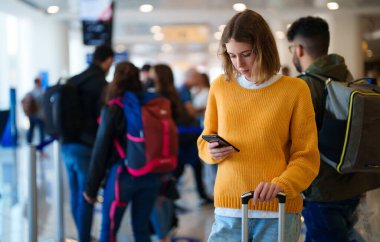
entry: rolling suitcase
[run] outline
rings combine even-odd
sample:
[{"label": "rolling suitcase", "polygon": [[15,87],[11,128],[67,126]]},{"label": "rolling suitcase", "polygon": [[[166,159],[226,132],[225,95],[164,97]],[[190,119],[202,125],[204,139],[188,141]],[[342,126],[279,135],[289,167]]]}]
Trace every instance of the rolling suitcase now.
[{"label": "rolling suitcase", "polygon": [[[254,192],[252,191],[242,194],[241,198],[242,202],[242,242],[247,242],[248,240],[248,204],[249,200],[253,198],[254,194]],[[285,217],[285,208],[286,196],[284,193],[280,193],[276,196],[279,201],[279,210],[278,241],[280,242],[284,242]]]}]

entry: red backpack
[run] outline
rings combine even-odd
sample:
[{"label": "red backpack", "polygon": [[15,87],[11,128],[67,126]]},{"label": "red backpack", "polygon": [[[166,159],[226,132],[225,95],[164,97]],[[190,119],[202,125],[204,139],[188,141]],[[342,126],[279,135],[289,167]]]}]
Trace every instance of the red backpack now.
[{"label": "red backpack", "polygon": [[149,173],[162,173],[169,172],[175,169],[177,165],[178,145],[178,133],[177,128],[172,118],[170,100],[152,93],[142,93],[138,94],[130,92],[126,92],[123,98],[110,100],[108,104],[115,104],[123,108],[125,114],[127,125],[127,135],[126,133],[127,142],[126,149],[120,146],[117,141],[114,142],[120,156],[125,159],[125,165],[131,175],[136,176],[140,176]]}]

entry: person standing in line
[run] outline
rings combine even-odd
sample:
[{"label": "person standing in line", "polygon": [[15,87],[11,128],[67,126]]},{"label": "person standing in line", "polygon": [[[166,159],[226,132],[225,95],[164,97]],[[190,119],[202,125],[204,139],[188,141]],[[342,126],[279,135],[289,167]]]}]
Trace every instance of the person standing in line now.
[{"label": "person standing in line", "polygon": [[199,78],[196,85],[191,89],[192,103],[193,106],[196,111],[196,115],[201,127],[203,127],[203,125],[204,113],[206,108],[208,95],[209,93],[210,83],[208,75],[205,73],[200,73]]},{"label": "person standing in line", "polygon": [[44,128],[44,121],[43,100],[44,90],[42,86],[42,82],[40,78],[39,77],[34,79],[34,86],[33,90],[29,92],[23,100],[23,103],[27,102],[30,110],[30,113],[28,114],[29,122],[30,126],[27,132],[27,141],[29,144],[33,142],[34,130],[35,126],[36,128],[36,125],[39,131],[39,136],[40,144],[43,143],[45,135]]},{"label": "person standing in line", "polygon": [[[317,142],[317,133],[311,96],[307,86],[302,80],[277,74],[280,68],[280,61],[274,37],[266,21],[256,12],[247,9],[234,15],[229,21],[224,29],[220,42],[219,53],[221,57],[224,73],[212,82],[205,114],[204,129],[198,140],[199,155],[206,163],[219,165],[214,190],[215,219],[208,242],[241,241],[241,194],[254,190],[253,203],[249,203],[248,240],[265,242],[278,240],[278,219],[276,195],[281,191],[287,195],[285,219],[285,241],[290,242],[297,242],[300,236],[302,201],[301,192],[307,188],[318,173],[319,165],[319,156]],[[218,134],[238,148],[241,152],[237,152],[230,146],[220,147],[218,142],[209,143],[202,139],[202,135]]]},{"label": "person standing in line", "polygon": [[103,104],[103,92],[108,83],[105,78],[113,62],[114,52],[111,47],[104,45],[97,46],[93,54],[93,60],[91,65],[83,72],[71,78],[66,83],[76,85],[80,93],[80,102],[83,108],[84,123],[86,124],[80,133],[74,138],[63,138],[61,151],[62,157],[67,169],[70,192],[70,201],[71,211],[78,233],[78,240],[81,242],[87,242],[91,241],[91,231],[93,216],[93,205],[89,203],[83,198],[83,194],[88,174],[92,151],[94,144],[98,127],[97,119],[100,114],[100,110]]},{"label": "person standing in line", "polygon": [[[140,176],[133,176],[126,168],[125,161],[118,153],[117,147],[127,147],[127,139],[126,134],[129,126],[134,127],[128,123],[123,108],[110,102],[117,100],[122,102],[126,92],[130,92],[138,95],[142,98],[148,97],[143,90],[143,84],[140,80],[139,75],[139,70],[136,66],[129,62],[119,62],[116,66],[114,77],[110,85],[108,86],[105,99],[107,104],[102,109],[100,118],[101,122],[98,130],[94,147],[91,159],[91,163],[85,190],[83,194],[84,198],[91,204],[95,203],[97,194],[103,179],[106,178],[103,196],[101,232],[99,242],[113,242],[117,241],[117,234],[127,207],[131,205],[131,219],[134,241],[139,242],[150,242],[149,222],[149,218],[160,189],[160,178],[161,174],[154,173],[150,173]],[[115,141],[118,141],[119,146],[115,146]]]},{"label": "person standing in line", "polygon": [[[192,167],[198,195],[201,201],[201,205],[213,204],[213,200],[208,195],[205,188],[202,177],[203,171],[202,161],[199,158],[196,144],[197,138],[200,132],[200,125],[197,119],[197,112],[192,103],[191,89],[197,84],[202,76],[195,68],[190,68],[185,74],[184,84],[178,89],[179,96],[186,113],[185,119],[180,120],[177,124],[179,127],[179,138],[180,142],[178,166],[173,173],[178,181],[185,169],[186,164],[188,164]],[[191,129],[185,132],[183,129]],[[179,206],[178,209],[182,210]]]},{"label": "person standing in line", "polygon": [[[178,124],[180,120],[186,118],[187,114],[183,104],[182,103],[178,92],[175,86],[175,84],[173,72],[170,66],[166,64],[154,64],[150,70],[149,77],[152,81],[155,92],[168,99],[171,103],[172,117],[174,121]],[[171,229],[175,226],[177,226],[177,218],[174,209],[174,200],[179,198],[166,198],[164,192],[168,187],[167,183],[161,182],[163,194],[160,194],[157,202],[163,204],[160,207],[156,205],[151,216],[151,220],[154,230],[158,237],[160,242],[167,242],[170,240],[169,235]],[[167,174],[161,178],[164,181],[171,177],[176,182],[172,174]],[[178,155],[178,160],[180,160],[182,156]]]},{"label": "person standing in line", "polygon": [[151,65],[149,64],[144,64],[140,70],[140,79],[143,83],[144,87],[146,90],[151,92],[154,91],[154,85],[152,80],[149,76],[150,68],[151,70]]},{"label": "person standing in line", "polygon": [[[302,213],[307,230],[306,233],[306,242],[320,242],[351,241],[356,239],[360,239],[353,227],[357,221],[356,212],[360,199],[362,193],[380,186],[380,175],[373,173],[356,173],[341,175],[335,169],[324,163],[322,158],[318,176],[307,190],[303,192],[304,198],[304,207]],[[287,34],[287,38],[290,44],[289,49],[293,56],[293,63],[299,73],[306,72],[326,77],[330,77],[337,81],[346,82],[353,79],[343,57],[337,54],[328,54],[330,36],[328,23],[322,18],[309,16],[300,18],[294,22],[288,30]],[[309,87],[316,115],[315,117],[318,129],[319,131],[323,123],[325,92],[325,84],[316,78],[306,75],[301,74],[299,77],[303,79]]]}]

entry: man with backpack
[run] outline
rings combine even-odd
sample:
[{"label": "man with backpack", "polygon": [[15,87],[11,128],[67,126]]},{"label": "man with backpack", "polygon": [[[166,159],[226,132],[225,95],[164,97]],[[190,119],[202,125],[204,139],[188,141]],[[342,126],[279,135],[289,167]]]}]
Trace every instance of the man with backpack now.
[{"label": "man with backpack", "polygon": [[[357,220],[355,212],[360,201],[361,194],[375,188],[380,187],[380,174],[376,173],[358,173],[340,174],[335,169],[324,162],[322,157],[319,174],[308,189],[304,193],[304,208],[302,213],[307,230],[306,233],[306,242],[311,241],[322,242],[337,241],[350,241],[356,238],[353,236],[358,236],[353,228]],[[352,76],[346,65],[343,57],[336,54],[328,54],[329,40],[330,36],[328,23],[320,17],[304,17],[297,20],[292,24],[287,33],[287,38],[290,43],[289,49],[293,56],[293,62],[298,72],[303,73],[298,77],[305,80],[310,89],[315,112],[318,130],[320,131],[323,124],[323,117],[325,109],[325,83],[311,75],[314,74],[327,78],[331,78],[335,81],[347,82],[352,80]],[[319,132],[319,140],[324,139]]]},{"label": "man with backpack", "polygon": [[91,241],[91,229],[93,214],[93,205],[89,203],[84,199],[83,194],[90,164],[92,151],[95,140],[98,127],[97,119],[100,115],[100,111],[103,104],[103,93],[107,85],[106,76],[113,62],[114,51],[107,45],[97,46],[93,55],[93,60],[89,67],[81,73],[71,78],[67,82],[68,85],[73,85],[78,92],[80,109],[82,113],[82,120],[83,124],[81,130],[75,135],[66,136],[64,132],[61,135],[62,146],[61,153],[67,169],[70,191],[70,196],[71,210],[78,233],[78,241],[85,242]]},{"label": "man with backpack", "polygon": [[39,137],[40,141],[39,144],[43,143],[44,139],[44,113],[42,107],[42,102],[44,91],[42,87],[42,83],[40,77],[34,79],[34,87],[32,91],[28,92],[22,100],[22,105],[24,112],[28,117],[30,126],[27,132],[27,142],[28,144],[32,143],[34,134],[34,129],[37,125],[39,132]]}]

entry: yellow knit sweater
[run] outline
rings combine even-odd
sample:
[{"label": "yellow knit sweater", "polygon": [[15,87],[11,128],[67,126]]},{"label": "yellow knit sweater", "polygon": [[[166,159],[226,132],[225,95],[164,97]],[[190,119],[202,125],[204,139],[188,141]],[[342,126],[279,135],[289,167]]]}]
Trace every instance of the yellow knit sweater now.
[{"label": "yellow knit sweater", "polygon": [[[222,74],[211,85],[205,116],[203,134],[218,134],[238,148],[240,152],[235,152],[224,160],[218,161],[211,157],[208,150],[208,143],[199,136],[198,143],[199,155],[204,162],[211,164],[218,164],[218,168],[214,191],[215,197],[215,206],[225,208],[241,208],[241,194],[255,189],[261,181],[276,183],[283,188],[287,196],[286,207],[286,212],[300,212],[302,208],[302,201],[301,192],[306,189],[317,175],[319,170],[319,155],[317,143],[317,131],[315,121],[314,112],[309,89],[305,82],[296,78],[282,77],[271,85],[260,89],[247,89],[240,86],[236,80],[227,82]],[[278,205],[277,200],[270,202],[259,202],[254,208],[252,203],[249,204],[249,209],[269,211],[277,211]]]}]

